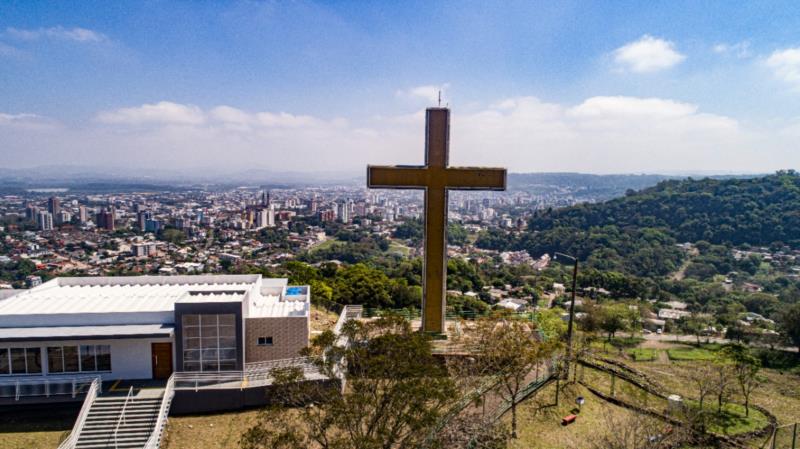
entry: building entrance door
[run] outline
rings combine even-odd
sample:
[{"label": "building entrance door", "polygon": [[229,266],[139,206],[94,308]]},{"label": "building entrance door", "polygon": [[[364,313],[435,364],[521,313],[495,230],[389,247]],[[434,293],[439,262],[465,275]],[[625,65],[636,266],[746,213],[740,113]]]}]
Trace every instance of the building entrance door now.
[{"label": "building entrance door", "polygon": [[167,342],[165,343],[152,343],[151,348],[153,379],[168,379],[173,372],[172,349],[172,343]]}]

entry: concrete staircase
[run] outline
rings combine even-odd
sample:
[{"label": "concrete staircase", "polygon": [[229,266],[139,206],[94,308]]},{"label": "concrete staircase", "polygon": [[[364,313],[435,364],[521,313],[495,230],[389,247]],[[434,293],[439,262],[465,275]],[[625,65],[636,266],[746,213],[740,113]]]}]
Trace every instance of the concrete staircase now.
[{"label": "concrete staircase", "polygon": [[[78,437],[75,448],[92,449],[121,449],[142,448],[148,440],[157,421],[161,400],[160,396],[140,398],[132,397],[125,406],[124,419],[120,422],[120,416],[123,410],[126,398],[122,397],[98,397],[92,405],[85,424]],[[119,422],[119,427],[116,439],[114,434]]]}]

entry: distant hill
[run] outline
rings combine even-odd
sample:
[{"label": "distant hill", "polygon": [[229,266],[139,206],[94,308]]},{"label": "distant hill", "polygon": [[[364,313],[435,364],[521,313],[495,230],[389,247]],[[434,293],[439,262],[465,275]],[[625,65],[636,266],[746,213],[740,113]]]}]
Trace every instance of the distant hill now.
[{"label": "distant hill", "polygon": [[677,269],[683,256],[675,243],[704,241],[719,244],[766,246],[778,242],[800,248],[800,175],[792,170],[758,178],[738,179],[665,180],[652,187],[635,192],[629,192],[623,197],[596,204],[583,204],[571,207],[537,212],[529,222],[529,231],[516,239],[485,235],[478,243],[485,247],[526,249],[533,255],[560,251],[576,255],[594,267],[644,275],[663,275]]}]

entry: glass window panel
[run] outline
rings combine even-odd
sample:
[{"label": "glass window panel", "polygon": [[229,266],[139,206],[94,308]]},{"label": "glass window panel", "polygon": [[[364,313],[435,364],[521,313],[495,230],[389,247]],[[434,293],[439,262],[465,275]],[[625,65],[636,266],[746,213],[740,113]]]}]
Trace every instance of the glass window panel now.
[{"label": "glass window panel", "polygon": [[199,361],[200,359],[200,351],[198,350],[186,350],[188,351],[184,351],[184,361]]},{"label": "glass window panel", "polygon": [[224,315],[219,315],[219,325],[222,326],[235,326],[235,315],[231,314],[222,314]]},{"label": "glass window panel", "polygon": [[27,366],[27,370],[28,374],[38,374],[42,372],[41,355],[41,348],[26,348]]},{"label": "glass window panel", "polygon": [[212,361],[208,361],[204,360],[202,363],[202,371],[218,371],[219,367],[219,365],[218,361],[214,360]]},{"label": "glass window panel", "polygon": [[11,348],[11,370],[12,374],[27,374],[25,352],[25,348]]},{"label": "glass window panel", "polygon": [[200,338],[186,338],[184,341],[184,348],[187,349],[200,349]]},{"label": "glass window panel", "polygon": [[210,337],[216,337],[218,333],[218,328],[215,326],[206,326],[204,325],[201,329],[202,336],[203,338]]},{"label": "glass window panel", "polygon": [[236,330],[234,326],[220,326],[219,329],[219,334],[220,336],[229,337],[235,337],[235,334]]},{"label": "glass window panel", "polygon": [[198,362],[184,362],[184,370],[187,371],[200,371],[200,363]]},{"label": "glass window panel", "polygon": [[236,370],[236,365],[235,361],[221,361],[219,365],[219,369],[222,371],[229,370]]},{"label": "glass window panel", "polygon": [[96,371],[95,346],[91,345],[84,345],[80,347],[81,365],[81,371]]},{"label": "glass window panel", "polygon": [[216,348],[218,344],[217,342],[217,338],[216,337],[212,337],[210,338],[202,338],[201,340],[201,344],[203,349],[210,348]]},{"label": "glass window panel", "polygon": [[111,362],[110,345],[96,345],[96,355],[97,371],[111,371]]},{"label": "glass window panel", "polygon": [[236,358],[237,351],[234,349],[220,349],[219,351],[219,355],[220,359],[233,360],[237,359]]},{"label": "glass window panel", "polygon": [[181,330],[185,338],[193,338],[200,337],[200,328],[198,327],[185,327]]},{"label": "glass window panel", "polygon": [[64,366],[64,372],[75,372],[79,371],[79,361],[78,346],[63,346]]},{"label": "glass window panel", "polygon": [[9,356],[7,348],[0,348],[0,375],[5,374],[9,374],[10,372]]},{"label": "glass window panel", "polygon": [[58,373],[63,372],[63,353],[61,347],[47,347],[48,363],[48,371],[51,373]]},{"label": "glass window panel", "polygon": [[198,326],[199,324],[199,316],[194,314],[190,314],[188,315],[183,315],[182,318],[182,325],[185,326]]},{"label": "glass window panel", "polygon": [[201,315],[200,318],[200,322],[201,326],[206,326],[211,325],[216,326],[217,324],[217,315]]},{"label": "glass window panel", "polygon": [[204,349],[202,352],[202,357],[203,361],[210,360],[216,360],[218,357],[218,351],[215,349]]},{"label": "glass window panel", "polygon": [[219,340],[219,347],[224,348],[235,348],[237,347],[236,343],[236,339],[232,337],[220,337]]}]

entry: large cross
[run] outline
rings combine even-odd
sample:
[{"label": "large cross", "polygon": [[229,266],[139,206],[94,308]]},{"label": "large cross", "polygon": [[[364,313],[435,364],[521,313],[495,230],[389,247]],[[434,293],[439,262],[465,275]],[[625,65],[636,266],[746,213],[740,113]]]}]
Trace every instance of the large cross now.
[{"label": "large cross", "polygon": [[424,201],[425,218],[424,227],[424,241],[422,331],[443,334],[445,330],[445,324],[447,253],[447,244],[448,190],[506,190],[506,169],[495,168],[448,167],[449,151],[449,125],[450,111],[446,108],[429,108],[426,112],[426,154],[424,166],[368,166],[367,183],[369,188],[420,189],[425,190]]}]

